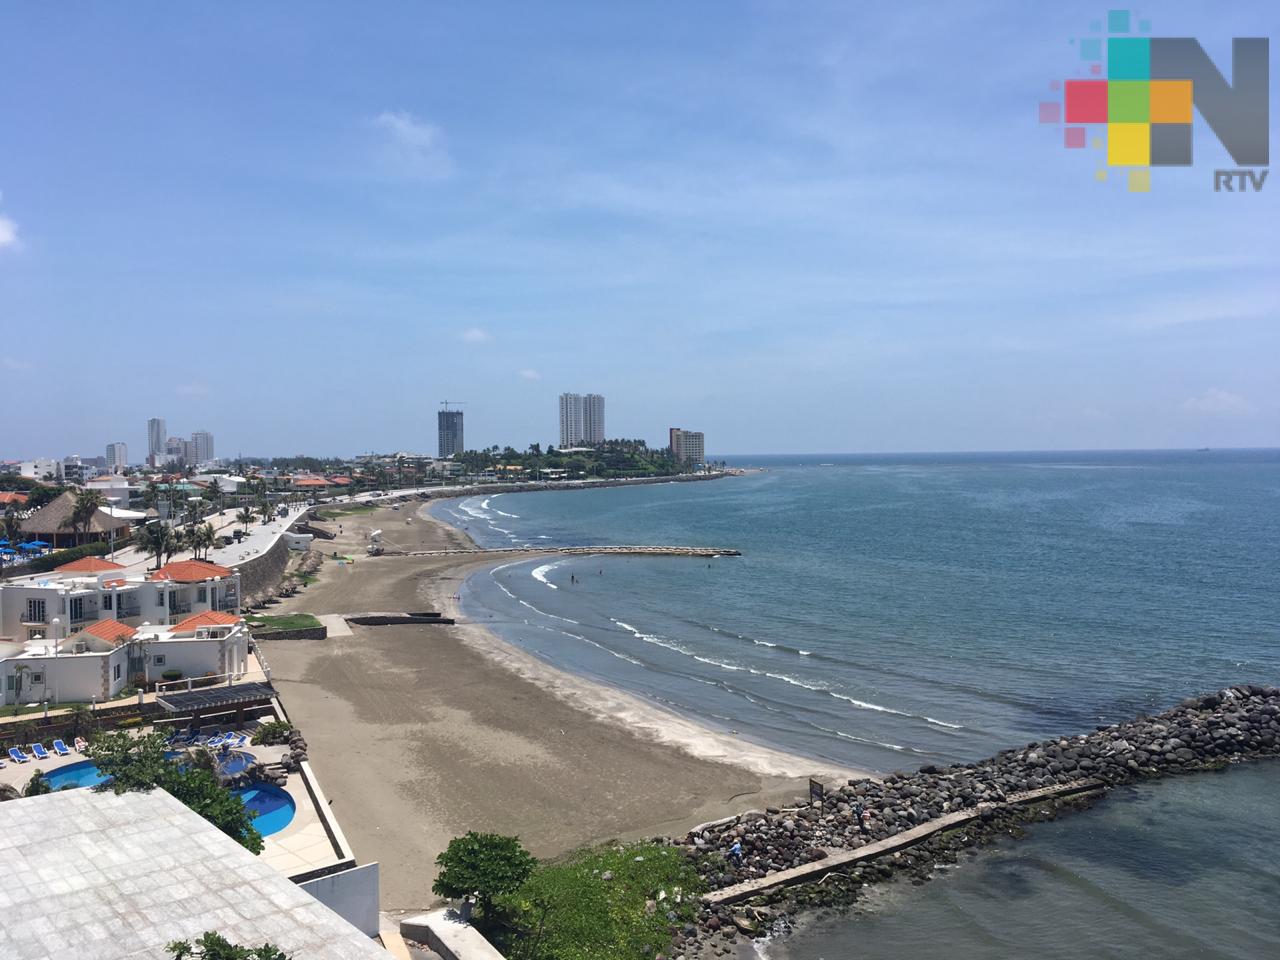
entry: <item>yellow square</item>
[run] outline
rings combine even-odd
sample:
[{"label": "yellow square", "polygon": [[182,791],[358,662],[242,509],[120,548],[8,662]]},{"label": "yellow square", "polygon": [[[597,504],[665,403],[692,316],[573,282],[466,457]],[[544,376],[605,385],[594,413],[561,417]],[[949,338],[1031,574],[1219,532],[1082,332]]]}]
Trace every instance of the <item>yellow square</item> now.
[{"label": "yellow square", "polygon": [[1141,168],[1128,171],[1128,192],[1150,192],[1150,168]]},{"label": "yellow square", "polygon": [[1099,181],[1105,181],[1107,178],[1107,172],[1106,168],[1102,168],[1095,171],[1095,179]]},{"label": "yellow square", "polygon": [[1191,80],[1156,80],[1150,82],[1150,121],[1154,123],[1178,123],[1189,124],[1193,122],[1193,86]]},{"label": "yellow square", "polygon": [[1107,128],[1108,138],[1108,166],[1148,166],[1150,161],[1150,123],[1110,123]]}]

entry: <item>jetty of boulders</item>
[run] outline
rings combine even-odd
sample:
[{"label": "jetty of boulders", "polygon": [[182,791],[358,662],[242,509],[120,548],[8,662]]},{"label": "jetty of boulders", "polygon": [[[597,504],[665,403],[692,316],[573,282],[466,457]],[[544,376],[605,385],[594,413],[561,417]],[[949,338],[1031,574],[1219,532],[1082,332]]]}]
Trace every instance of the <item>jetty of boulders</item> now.
[{"label": "jetty of boulders", "polygon": [[1280,755],[1280,688],[1245,684],[1189,699],[1161,714],[1097,728],[1091,733],[1034,742],[973,763],[923,767],[915,773],[896,772],[881,779],[853,780],[793,807],[752,811],[699,827],[673,842],[692,860],[709,888],[696,921],[675,931],[674,958],[714,957],[732,953],[739,938],[785,932],[796,914],[820,906],[842,906],[853,902],[865,885],[903,877],[922,884],[939,863],[954,862],[962,851],[1004,835],[1019,835],[1023,824],[1090,805],[1113,786]]}]

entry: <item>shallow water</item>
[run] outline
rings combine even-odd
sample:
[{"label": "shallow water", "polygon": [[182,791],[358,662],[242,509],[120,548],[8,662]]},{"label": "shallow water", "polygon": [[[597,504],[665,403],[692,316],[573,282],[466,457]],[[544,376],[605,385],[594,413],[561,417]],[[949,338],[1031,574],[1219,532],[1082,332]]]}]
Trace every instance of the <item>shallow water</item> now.
[{"label": "shallow water", "polygon": [[1185,695],[1235,682],[1280,680],[1280,453],[1226,453],[820,458],[836,464],[775,462],[766,473],[704,483],[481,497],[433,505],[436,515],[463,526],[482,544],[684,543],[742,548],[742,558],[575,558],[523,562],[471,578],[464,592],[464,612],[555,664],[607,681],[719,727],[785,749],[877,770],[974,759],[1029,739],[1071,732],[1169,706]]}]

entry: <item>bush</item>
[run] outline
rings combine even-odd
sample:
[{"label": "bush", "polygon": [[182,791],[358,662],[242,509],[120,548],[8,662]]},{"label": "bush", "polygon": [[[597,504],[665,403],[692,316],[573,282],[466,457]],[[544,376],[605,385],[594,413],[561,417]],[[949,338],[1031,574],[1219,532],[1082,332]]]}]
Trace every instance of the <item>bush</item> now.
[{"label": "bush", "polygon": [[52,792],[52,788],[41,770],[37,768],[30,779],[23,792],[23,796],[30,797],[47,794]]},{"label": "bush", "polygon": [[[604,956],[616,960],[651,960],[657,954],[666,954],[672,929],[693,921],[703,884],[694,868],[675,847],[647,843],[582,851],[561,862],[541,864],[514,894],[504,897],[501,903],[514,911],[521,928],[522,956],[535,960],[595,960]],[[648,901],[657,899],[664,892],[665,896],[651,913],[645,909]],[[675,924],[666,917],[669,910],[677,914]]]},{"label": "bush", "polygon": [[287,721],[281,720],[272,720],[259,726],[255,731],[251,739],[252,745],[279,745],[287,743],[293,730],[293,725]]},{"label": "bush", "polygon": [[190,941],[172,941],[166,947],[174,960],[289,960],[289,957],[273,945],[267,943],[257,948],[249,948],[232,944],[216,932],[205,932],[193,945]]},{"label": "bush", "polygon": [[168,682],[174,682],[182,679],[183,675],[182,671],[174,669],[170,669],[162,672],[161,676],[163,681]]},{"label": "bush", "polygon": [[438,855],[436,863],[441,869],[432,887],[432,892],[440,896],[457,898],[475,893],[486,924],[493,921],[493,905],[495,898],[515,891],[528,877],[537,862],[521,845],[517,837],[471,832],[451,840],[445,851]]}]

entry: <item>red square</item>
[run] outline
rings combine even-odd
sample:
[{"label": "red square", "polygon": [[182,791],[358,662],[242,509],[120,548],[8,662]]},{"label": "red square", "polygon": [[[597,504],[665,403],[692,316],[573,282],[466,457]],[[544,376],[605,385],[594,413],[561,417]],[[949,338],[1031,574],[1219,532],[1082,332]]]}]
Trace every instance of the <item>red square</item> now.
[{"label": "red square", "polygon": [[1065,118],[1067,123],[1106,123],[1108,119],[1108,82],[1104,80],[1067,80],[1065,84]]}]

